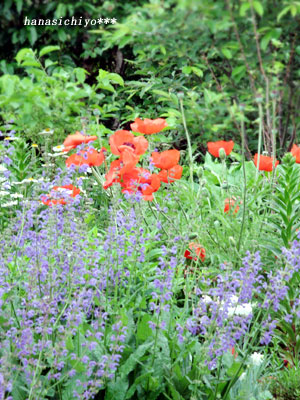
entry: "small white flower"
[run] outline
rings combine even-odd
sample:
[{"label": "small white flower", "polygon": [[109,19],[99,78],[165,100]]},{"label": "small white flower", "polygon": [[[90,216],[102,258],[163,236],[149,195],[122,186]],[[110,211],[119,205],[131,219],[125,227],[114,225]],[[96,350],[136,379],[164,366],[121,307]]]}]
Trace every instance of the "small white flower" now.
[{"label": "small white flower", "polygon": [[18,201],[13,201],[3,204],[1,204],[1,207],[10,207],[18,204]]},{"label": "small white flower", "polygon": [[240,381],[243,381],[245,378],[246,377],[246,373],[244,371],[239,378]]},{"label": "small white flower", "polygon": [[7,195],[11,194],[7,191],[0,191],[0,197],[2,197],[6,195]]},{"label": "small white flower", "polygon": [[68,157],[65,152],[58,152],[56,153],[47,153],[47,156],[50,157],[57,157],[63,155],[66,157]]},{"label": "small white flower", "polygon": [[211,297],[207,295],[203,295],[202,298],[203,302],[206,304],[208,304],[212,302],[212,298]]},{"label": "small white flower", "polygon": [[65,145],[60,145],[56,146],[52,148],[54,152],[61,152],[63,155],[63,151],[65,147],[63,146]]},{"label": "small white flower", "polygon": [[24,196],[22,194],[18,193],[14,193],[13,195],[12,193],[10,197],[13,198],[23,198]]},{"label": "small white flower", "polygon": [[0,171],[1,173],[7,171],[7,169],[4,165],[0,164]]},{"label": "small white flower", "polygon": [[250,303],[246,303],[246,304],[239,305],[231,307],[228,308],[228,316],[230,317],[234,315],[245,316],[247,316],[252,313],[252,306]]},{"label": "small white flower", "polygon": [[256,352],[254,352],[250,357],[251,363],[256,366],[258,366],[262,364],[264,357],[264,355],[260,353]]},{"label": "small white flower", "polygon": [[40,131],[39,135],[52,135],[54,132],[55,131],[48,128],[44,129],[41,133]]},{"label": "small white flower", "polygon": [[26,183],[35,183],[39,181],[33,178],[27,178],[19,182],[13,182],[14,185],[18,185]]}]

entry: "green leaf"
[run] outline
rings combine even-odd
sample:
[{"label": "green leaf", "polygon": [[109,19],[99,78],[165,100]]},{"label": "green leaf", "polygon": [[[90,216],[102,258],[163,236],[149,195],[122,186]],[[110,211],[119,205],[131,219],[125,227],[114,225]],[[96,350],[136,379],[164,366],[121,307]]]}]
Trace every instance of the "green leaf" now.
[{"label": "green leaf", "polygon": [[123,78],[119,75],[115,73],[109,73],[108,77],[110,81],[112,81],[118,84],[123,87],[124,86],[124,82]]},{"label": "green leaf", "polygon": [[262,16],[264,12],[262,4],[258,1],[254,1],[253,4],[253,6],[256,12],[261,16]]},{"label": "green leaf", "polygon": [[143,342],[147,340],[148,338],[152,336],[152,331],[150,327],[149,326],[148,322],[152,320],[151,316],[147,314],[144,314],[138,325],[137,330],[137,338],[138,340]]},{"label": "green leaf", "polygon": [[277,21],[279,22],[282,17],[290,11],[290,6],[285,7],[280,13],[279,13],[277,17]]},{"label": "green leaf", "polygon": [[130,372],[134,370],[138,362],[139,363],[141,362],[140,361],[147,351],[149,349],[153,346],[153,342],[151,339],[151,341],[138,346],[138,347],[129,357],[126,361],[121,367],[120,369],[120,373],[121,375],[125,375],[127,376]]},{"label": "green leaf", "polygon": [[230,50],[227,48],[222,48],[221,50],[223,54],[227,59],[231,59],[232,58],[232,54]]},{"label": "green leaf", "polygon": [[33,26],[31,26],[29,32],[29,40],[32,47],[36,41],[38,36],[37,33],[36,28]]},{"label": "green leaf", "polygon": [[187,75],[189,75],[192,71],[192,67],[188,66],[184,66],[182,69],[182,73],[183,73]]},{"label": "green leaf", "polygon": [[194,67],[192,67],[192,71],[199,77],[202,78],[203,76],[203,72],[200,68]]},{"label": "green leaf", "polygon": [[23,60],[29,57],[32,58],[34,58],[34,54],[32,50],[33,49],[27,48],[22,48],[17,54],[15,58],[18,64],[20,65]]},{"label": "green leaf", "polygon": [[244,17],[245,16],[247,11],[250,7],[250,5],[247,1],[246,3],[243,3],[240,8],[240,16]]},{"label": "green leaf", "polygon": [[75,74],[76,78],[79,83],[84,83],[85,79],[86,79],[86,75],[87,71],[85,69],[81,68],[75,68],[73,72],[75,72]]},{"label": "green leaf", "polygon": [[42,48],[39,53],[39,57],[41,57],[51,52],[60,50],[60,47],[58,46],[52,45],[54,46],[47,46]]}]

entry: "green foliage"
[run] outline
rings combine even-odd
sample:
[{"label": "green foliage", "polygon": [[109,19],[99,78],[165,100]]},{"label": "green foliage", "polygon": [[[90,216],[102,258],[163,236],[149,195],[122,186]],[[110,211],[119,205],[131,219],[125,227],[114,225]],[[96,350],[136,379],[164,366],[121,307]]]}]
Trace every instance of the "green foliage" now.
[{"label": "green foliage", "polygon": [[299,399],[300,393],[300,372],[299,368],[289,368],[283,371],[278,374],[276,378],[271,380],[270,390],[275,398],[279,400],[295,400]]},{"label": "green foliage", "polygon": [[25,48],[19,51],[16,57],[18,65],[23,68],[26,76],[22,77],[7,74],[0,77],[0,103],[2,111],[2,115],[5,120],[14,119],[15,129],[24,131],[23,135],[29,140],[37,143],[41,143],[41,138],[38,134],[46,128],[55,128],[54,140],[63,140],[65,134],[80,130],[82,125],[82,117],[91,117],[91,112],[95,109],[99,110],[103,120],[111,117],[116,109],[116,106],[103,101],[109,91],[115,97],[115,86],[124,84],[122,78],[117,74],[100,70],[97,80],[98,84],[90,85],[85,82],[88,72],[82,68],[73,68],[66,70],[60,67],[49,58],[40,58],[60,49],[56,46],[47,46],[40,50],[38,59],[35,51]]}]

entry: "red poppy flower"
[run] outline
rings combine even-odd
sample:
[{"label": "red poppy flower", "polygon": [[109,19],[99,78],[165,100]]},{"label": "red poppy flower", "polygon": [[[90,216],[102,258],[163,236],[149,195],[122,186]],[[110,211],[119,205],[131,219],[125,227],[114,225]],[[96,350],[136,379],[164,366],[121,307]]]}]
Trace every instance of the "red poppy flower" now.
[{"label": "red poppy flower", "polygon": [[116,182],[120,182],[121,177],[120,179],[121,160],[119,159],[111,162],[109,171],[105,176],[106,180],[103,185],[103,187],[105,190],[109,187],[113,185],[112,184]]},{"label": "red poppy flower", "polygon": [[109,137],[109,143],[111,148],[111,152],[116,155],[120,155],[126,149],[132,149],[136,155],[141,155],[145,153],[148,147],[148,141],[143,136],[139,136],[135,137],[130,131],[124,130],[119,130]]},{"label": "red poppy flower", "polygon": [[291,154],[296,158],[296,163],[300,163],[300,147],[299,147],[295,144],[294,144],[291,150]]},{"label": "red poppy flower", "polygon": [[[59,204],[65,205],[66,203],[66,197],[69,196],[73,198],[75,198],[79,193],[80,195],[80,189],[75,187],[71,184],[70,185],[58,186],[54,186],[51,190],[52,193],[54,191],[58,193],[54,196],[57,198],[51,198],[51,193],[50,195],[42,196],[42,203],[48,206]],[[59,192],[62,196],[63,197],[59,198],[56,197]]]},{"label": "red poppy flower", "polygon": [[176,165],[178,164],[180,157],[180,152],[175,149],[171,149],[173,150],[168,150],[160,153],[158,152],[153,152],[151,156],[153,164],[158,168],[168,170],[172,168]]},{"label": "red poppy flower", "polygon": [[[226,198],[225,200],[224,209],[224,213],[228,213],[233,207],[234,209],[235,199],[236,198]],[[237,213],[240,207],[237,205],[234,210],[234,213]]]},{"label": "red poppy flower", "polygon": [[[268,171],[266,172],[271,172],[273,168],[273,157],[266,156],[262,155],[260,155],[259,166],[259,170]],[[254,159],[254,163],[257,168],[258,155],[259,154],[255,154]],[[280,162],[275,160],[275,169],[279,163]]]},{"label": "red poppy flower", "polygon": [[138,190],[143,196],[143,200],[153,201],[153,193],[159,189],[160,185],[160,180],[157,174],[151,174],[150,171],[146,170],[142,168],[133,168],[130,172],[126,173],[122,176],[121,185],[123,187],[122,192],[136,193]]},{"label": "red poppy flower", "polygon": [[161,118],[155,119],[154,120],[148,119],[141,120],[140,118],[136,118],[134,122],[130,126],[132,131],[144,134],[154,134],[159,132],[163,129],[168,126],[165,120],[166,119]]},{"label": "red poppy flower", "polygon": [[90,166],[100,166],[104,161],[105,157],[104,156],[104,152],[107,150],[103,147],[100,152],[92,148],[87,149],[83,150],[80,151],[79,154],[74,154],[69,157],[66,161],[67,168],[68,167],[69,167],[73,164],[77,166],[80,166],[86,164]]},{"label": "red poppy flower", "polygon": [[127,172],[128,172],[134,167],[135,167],[138,162],[140,157],[135,154],[133,149],[131,148],[127,148],[123,150],[120,156],[121,165],[120,174],[122,175]]},{"label": "red poppy flower", "polygon": [[66,152],[74,148],[83,143],[87,143],[91,141],[93,141],[97,139],[97,136],[86,136],[77,131],[75,132],[77,133],[67,136],[67,137],[64,141],[63,146],[64,144],[64,149],[62,150]]},{"label": "red poppy flower", "polygon": [[178,165],[176,165],[168,170],[164,169],[159,172],[158,175],[161,181],[165,183],[170,183],[181,178],[182,174],[182,170],[183,170],[182,166],[181,166],[177,164]]},{"label": "red poppy flower", "polygon": [[[193,251],[192,252],[187,249],[184,254],[184,257],[189,259],[197,261],[198,258],[200,258],[202,262],[203,261],[205,260],[205,254],[206,256],[205,250],[199,243],[191,242],[189,245],[189,249]],[[195,254],[198,256],[196,256],[192,255]],[[191,255],[191,252],[192,253],[194,254]]]},{"label": "red poppy flower", "polygon": [[219,157],[219,151],[222,147],[223,148],[227,156],[230,154],[233,149],[234,145],[234,143],[231,139],[231,141],[224,141],[208,142],[207,145],[209,153],[216,157]]}]

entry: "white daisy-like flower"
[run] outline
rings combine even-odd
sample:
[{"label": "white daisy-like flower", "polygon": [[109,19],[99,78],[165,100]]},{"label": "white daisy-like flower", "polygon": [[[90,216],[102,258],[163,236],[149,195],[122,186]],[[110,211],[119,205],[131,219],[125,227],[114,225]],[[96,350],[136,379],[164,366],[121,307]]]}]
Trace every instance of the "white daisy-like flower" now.
[{"label": "white daisy-like flower", "polygon": [[44,129],[41,133],[40,131],[39,135],[52,135],[54,132],[55,131],[49,128]]},{"label": "white daisy-like flower", "polygon": [[52,157],[57,157],[62,155],[66,157],[66,158],[68,157],[65,152],[59,152],[55,153],[47,153],[47,156]]},{"label": "white daisy-like flower", "polygon": [[44,180],[44,178],[35,179],[33,178],[27,178],[19,182],[14,182],[11,184],[18,185],[26,183],[34,183],[43,182]]},{"label": "white daisy-like flower", "polygon": [[14,193],[9,196],[12,198],[23,198],[24,197],[23,194],[19,193]]},{"label": "white daisy-like flower", "polygon": [[0,197],[2,197],[11,194],[7,191],[0,191]]},{"label": "white daisy-like flower", "polygon": [[54,152],[63,152],[64,148],[65,149],[64,145],[60,145],[56,146],[52,148]]}]

